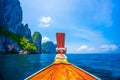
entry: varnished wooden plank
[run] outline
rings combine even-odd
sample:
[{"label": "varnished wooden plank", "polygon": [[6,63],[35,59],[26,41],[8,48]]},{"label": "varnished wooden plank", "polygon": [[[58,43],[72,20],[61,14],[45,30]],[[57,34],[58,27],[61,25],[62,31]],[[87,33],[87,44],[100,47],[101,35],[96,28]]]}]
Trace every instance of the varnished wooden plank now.
[{"label": "varnished wooden plank", "polygon": [[76,67],[68,62],[56,62],[54,63],[49,67],[36,74],[28,79],[29,80],[99,80],[99,79],[91,75]]}]

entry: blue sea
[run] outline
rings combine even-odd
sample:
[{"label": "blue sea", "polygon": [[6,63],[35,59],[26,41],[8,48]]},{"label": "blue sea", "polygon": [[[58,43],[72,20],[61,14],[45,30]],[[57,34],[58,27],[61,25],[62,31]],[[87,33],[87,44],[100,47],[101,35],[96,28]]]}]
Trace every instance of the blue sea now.
[{"label": "blue sea", "polygon": [[[0,55],[0,80],[23,80],[27,77],[39,70],[47,66],[53,62],[54,60],[55,54],[33,54],[25,55],[13,54],[9,54],[7,55]],[[102,80],[120,80],[120,54],[66,54],[68,58],[68,61],[77,66],[81,68],[98,77]]]}]

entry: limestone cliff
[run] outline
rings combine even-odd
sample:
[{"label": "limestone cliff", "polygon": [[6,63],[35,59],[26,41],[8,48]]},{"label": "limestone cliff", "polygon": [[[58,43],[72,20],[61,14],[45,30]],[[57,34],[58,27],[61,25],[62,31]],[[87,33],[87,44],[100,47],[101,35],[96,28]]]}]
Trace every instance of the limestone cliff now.
[{"label": "limestone cliff", "polygon": [[28,47],[33,48],[33,46],[35,50],[35,48],[31,42],[32,42],[31,33],[30,29],[29,29],[27,24],[25,25],[22,24],[22,8],[21,8],[19,0],[0,0],[0,31],[1,29],[0,33],[1,31],[0,36],[0,51],[19,51],[24,49],[28,49]]},{"label": "limestone cliff", "polygon": [[34,32],[32,39],[34,44],[37,48],[37,53],[41,53],[41,48],[42,50],[41,46],[41,43],[42,37],[40,33],[38,32]]},{"label": "limestone cliff", "polygon": [[26,37],[30,42],[32,42],[31,31],[28,26],[28,24],[23,25],[22,23],[20,27],[19,28],[18,30],[17,28],[17,33],[22,35]]},{"label": "limestone cliff", "polygon": [[56,52],[56,46],[53,42],[49,41],[42,43],[42,53],[47,53],[50,54],[48,53],[55,54]]},{"label": "limestone cliff", "polygon": [[16,33],[16,32],[19,26],[20,28],[22,21],[22,9],[20,5],[20,2],[17,0],[0,0],[0,10],[1,8],[0,13],[0,26],[4,26],[5,27],[9,30]]}]

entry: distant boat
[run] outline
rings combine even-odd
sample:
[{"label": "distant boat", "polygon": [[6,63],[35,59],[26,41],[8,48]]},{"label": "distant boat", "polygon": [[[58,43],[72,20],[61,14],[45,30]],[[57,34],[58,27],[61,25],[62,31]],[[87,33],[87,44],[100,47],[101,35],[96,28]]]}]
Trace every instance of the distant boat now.
[{"label": "distant boat", "polygon": [[65,33],[56,33],[57,43],[57,49],[56,47],[57,54],[55,58],[55,61],[50,65],[41,70],[40,70],[37,72],[31,75],[24,80],[102,80],[97,77],[93,75],[82,69],[77,67],[77,66],[74,65],[69,62],[68,61],[68,60],[64,53],[66,50],[65,46],[64,48],[65,37]]}]

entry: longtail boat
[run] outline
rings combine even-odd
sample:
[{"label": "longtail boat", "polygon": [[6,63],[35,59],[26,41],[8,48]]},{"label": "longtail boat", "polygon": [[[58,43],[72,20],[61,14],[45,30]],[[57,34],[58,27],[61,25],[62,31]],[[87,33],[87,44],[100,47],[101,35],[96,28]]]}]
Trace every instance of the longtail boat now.
[{"label": "longtail boat", "polygon": [[74,65],[69,62],[68,61],[68,60],[65,54],[66,50],[65,46],[64,48],[65,40],[65,33],[56,33],[57,43],[57,49],[56,47],[57,54],[56,54],[54,62],[50,65],[35,73],[26,78],[25,80],[102,80],[97,77],[78,67]]}]

